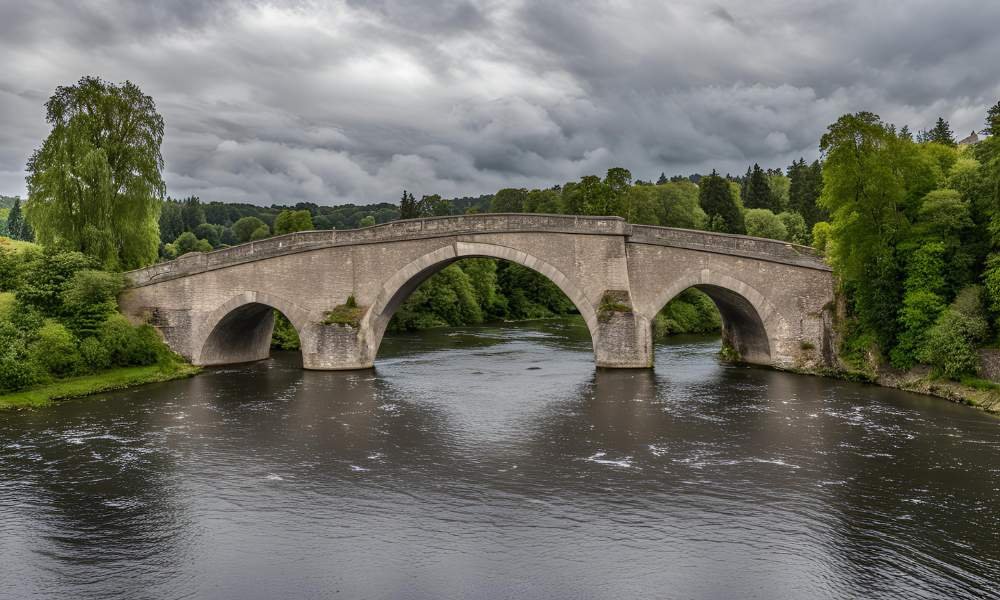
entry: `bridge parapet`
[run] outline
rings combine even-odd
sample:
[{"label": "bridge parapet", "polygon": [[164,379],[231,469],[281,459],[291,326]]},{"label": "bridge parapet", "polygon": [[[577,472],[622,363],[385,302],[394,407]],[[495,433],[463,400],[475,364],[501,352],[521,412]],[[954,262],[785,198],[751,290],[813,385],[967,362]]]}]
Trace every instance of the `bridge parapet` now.
[{"label": "bridge parapet", "polygon": [[176,259],[126,273],[136,287],[223,267],[288,254],[337,246],[377,243],[471,234],[533,232],[628,236],[631,226],[621,217],[606,217],[509,213],[482,214],[435,217],[396,221],[360,229],[307,231],[288,234],[205,253],[190,253]]},{"label": "bridge parapet", "polygon": [[827,271],[833,270],[823,260],[816,250],[810,247],[777,240],[747,236],[674,228],[640,225],[632,225],[628,242],[635,243],[669,246],[722,254],[733,255],[766,260]]},{"label": "bridge parapet", "polygon": [[283,255],[337,246],[357,245],[463,235],[532,232],[622,236],[630,243],[661,245],[760,259],[829,271],[829,267],[812,248],[775,240],[701,231],[631,224],[619,217],[583,216],[513,213],[484,214],[451,216],[395,221],[361,229],[308,231],[293,233],[206,253],[190,253],[177,259],[126,273],[134,286],[141,286],[215,269]]}]

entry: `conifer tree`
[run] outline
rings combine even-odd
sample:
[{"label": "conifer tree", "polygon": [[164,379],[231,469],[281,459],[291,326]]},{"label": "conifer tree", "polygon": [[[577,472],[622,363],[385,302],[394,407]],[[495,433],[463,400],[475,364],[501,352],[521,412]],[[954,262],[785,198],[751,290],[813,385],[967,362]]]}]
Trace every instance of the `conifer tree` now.
[{"label": "conifer tree", "polygon": [[745,230],[742,214],[730,190],[729,183],[714,170],[710,175],[699,179],[699,203],[708,217],[709,228],[714,231],[742,234]]},{"label": "conifer tree", "polygon": [[982,130],[982,133],[986,135],[995,135],[1000,133],[1000,101],[999,101],[987,110],[986,122],[987,127]]},{"label": "conifer tree", "polygon": [[755,163],[750,174],[746,189],[746,195],[744,199],[744,206],[747,208],[762,208],[771,210],[774,212],[780,212],[780,208],[776,206],[770,190],[765,172],[759,165]]},{"label": "conifer tree", "polygon": [[23,215],[20,204],[20,198],[16,198],[7,219],[7,228],[9,237],[16,240],[24,239],[23,236],[24,222]]},{"label": "conifer tree", "polygon": [[657,185],[661,185],[666,183],[668,182],[668,178],[666,177],[664,172],[661,172],[661,173],[657,181]]},{"label": "conifer tree", "polygon": [[948,122],[941,117],[939,117],[933,129],[927,132],[926,141],[939,143],[953,147],[957,145],[952,131]]},{"label": "conifer tree", "polygon": [[404,190],[400,203],[400,219],[411,219],[420,217],[420,211],[414,196],[410,193]]}]

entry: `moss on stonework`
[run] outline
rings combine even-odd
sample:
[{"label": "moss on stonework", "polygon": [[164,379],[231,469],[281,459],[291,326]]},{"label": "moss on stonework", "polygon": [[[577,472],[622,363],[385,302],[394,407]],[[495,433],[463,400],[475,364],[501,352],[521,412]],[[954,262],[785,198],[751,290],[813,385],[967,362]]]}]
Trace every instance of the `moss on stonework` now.
[{"label": "moss on stonework", "polygon": [[342,325],[358,328],[365,309],[357,304],[355,297],[352,295],[347,298],[345,303],[335,307],[331,310],[326,312],[323,323],[326,325]]},{"label": "moss on stonework", "polygon": [[723,360],[727,361],[738,362],[742,362],[742,357],[739,351],[727,340],[723,340],[722,346],[719,353],[719,357]]},{"label": "moss on stonework", "polygon": [[604,322],[608,321],[616,314],[632,313],[628,291],[619,290],[607,290],[602,297],[598,309],[598,320]]}]

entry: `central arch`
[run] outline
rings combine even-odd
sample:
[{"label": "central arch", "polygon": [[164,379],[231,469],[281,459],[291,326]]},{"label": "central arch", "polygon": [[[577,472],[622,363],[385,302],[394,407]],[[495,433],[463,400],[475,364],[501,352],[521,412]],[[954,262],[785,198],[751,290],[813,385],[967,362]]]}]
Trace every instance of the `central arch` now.
[{"label": "central arch", "polygon": [[400,269],[384,283],[372,304],[363,317],[359,329],[365,333],[364,350],[369,360],[374,361],[386,329],[394,313],[418,286],[431,276],[453,263],[464,258],[494,258],[516,263],[539,273],[547,278],[559,288],[575,306],[586,323],[591,336],[592,344],[596,347],[598,332],[598,320],[595,308],[582,291],[561,271],[549,263],[533,255],[503,245],[474,242],[457,242],[423,255]]},{"label": "central arch", "polygon": [[273,310],[277,310],[284,314],[301,338],[308,320],[308,313],[293,302],[280,296],[254,291],[247,291],[233,297],[210,313],[205,319],[206,327],[202,328],[207,334],[194,340],[192,346],[192,363],[205,366],[256,361],[269,357],[274,320]]},{"label": "central arch", "polygon": [[655,314],[686,289],[693,288],[703,292],[714,302],[722,318],[722,330],[723,340],[739,353],[740,360],[748,363],[770,365],[782,332],[787,332],[787,323],[774,305],[761,292],[744,282],[728,275],[717,273],[707,268],[696,272],[691,272],[681,275],[656,296],[653,303]]}]

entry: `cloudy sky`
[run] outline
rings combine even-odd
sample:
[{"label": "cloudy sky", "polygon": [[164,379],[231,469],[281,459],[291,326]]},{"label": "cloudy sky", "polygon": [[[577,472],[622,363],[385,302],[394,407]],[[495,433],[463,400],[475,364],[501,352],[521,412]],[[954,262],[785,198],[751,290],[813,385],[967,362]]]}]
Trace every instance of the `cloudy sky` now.
[{"label": "cloudy sky", "polygon": [[386,0],[333,2],[71,1],[0,1],[0,194],[24,194],[24,163],[48,131],[42,105],[55,88],[90,73],[117,82],[130,79],[154,98],[166,122],[164,175],[170,196],[265,204],[303,201],[330,204],[396,201],[402,189],[451,197],[489,193],[501,187],[545,187],[621,165],[643,178],[711,170],[742,172],[748,163],[785,167],[794,157],[816,158],[818,137],[842,113],[868,109],[917,131],[943,115],[961,137],[982,126],[985,108],[1000,99],[1000,2],[865,0],[850,2],[759,0],[754,2],[446,0],[438,3]]}]

